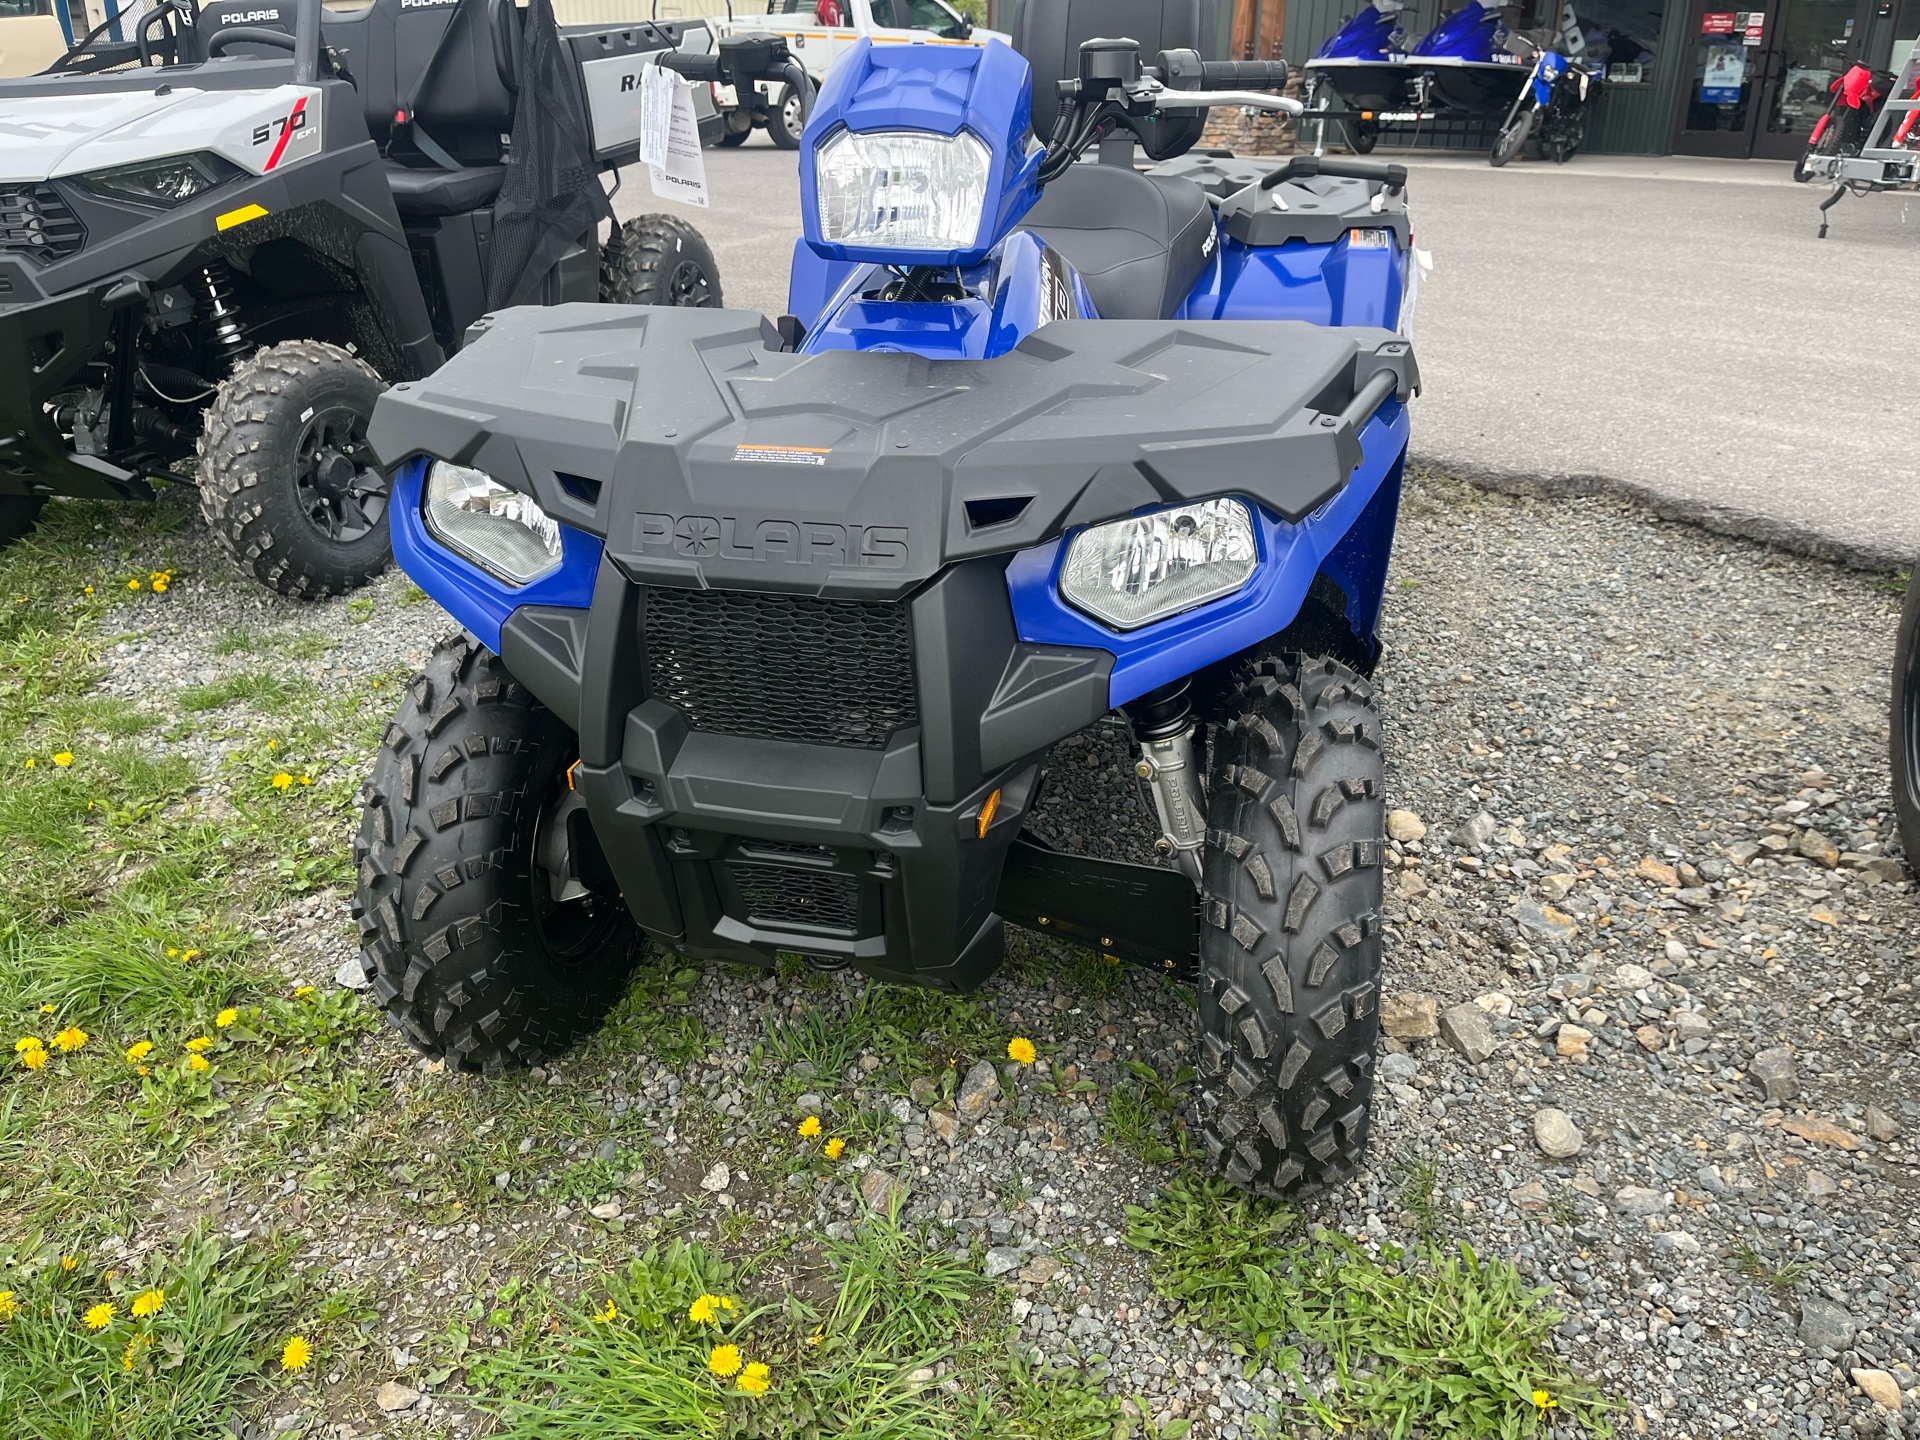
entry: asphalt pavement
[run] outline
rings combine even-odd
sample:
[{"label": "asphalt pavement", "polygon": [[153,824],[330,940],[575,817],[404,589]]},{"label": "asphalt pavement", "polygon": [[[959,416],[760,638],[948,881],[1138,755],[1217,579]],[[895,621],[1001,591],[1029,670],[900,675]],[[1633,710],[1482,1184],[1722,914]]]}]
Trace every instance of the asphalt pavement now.
[{"label": "asphalt pavement", "polygon": [[[1425,387],[1414,418],[1414,456],[1500,489],[1623,490],[1674,517],[1871,568],[1904,567],[1920,550],[1920,396],[1913,338],[1920,296],[1920,196],[1845,197],[1826,240],[1815,239],[1822,186],[1793,184],[1785,163],[1581,155],[1564,167],[1522,161],[1496,172],[1480,157],[1410,156],[1416,243],[1434,258],[1417,310],[1416,341]],[[653,200],[645,172],[629,172],[616,203],[622,215],[673,208],[700,227],[717,254],[727,305],[780,314],[800,214],[796,159],[757,134],[743,148],[705,151],[713,206],[703,213]]]}]

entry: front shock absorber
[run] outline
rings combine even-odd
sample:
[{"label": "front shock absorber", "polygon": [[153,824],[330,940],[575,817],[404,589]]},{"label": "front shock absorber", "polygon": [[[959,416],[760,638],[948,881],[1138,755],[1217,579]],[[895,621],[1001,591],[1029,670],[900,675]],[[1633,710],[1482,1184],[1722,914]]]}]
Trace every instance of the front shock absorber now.
[{"label": "front shock absorber", "polygon": [[252,348],[245,335],[237,292],[230,270],[224,260],[214,259],[202,268],[194,278],[199,295],[208,307],[208,345],[212,357],[218,361],[222,373],[229,373],[245,358]]},{"label": "front shock absorber", "polygon": [[1182,679],[1143,695],[1124,708],[1140,751],[1135,773],[1148,784],[1163,835],[1156,847],[1162,854],[1169,854],[1196,885],[1200,884],[1206,825],[1206,801],[1194,744],[1196,725],[1190,701],[1188,680]]}]

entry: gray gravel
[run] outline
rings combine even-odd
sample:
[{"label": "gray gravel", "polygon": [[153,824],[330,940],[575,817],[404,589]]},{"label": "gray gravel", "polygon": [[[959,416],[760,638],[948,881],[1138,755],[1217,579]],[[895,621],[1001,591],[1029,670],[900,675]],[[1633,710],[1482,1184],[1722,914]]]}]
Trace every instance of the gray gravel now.
[{"label": "gray gravel", "polygon": [[[1850,1372],[1882,1371],[1910,1391],[1919,1365],[1915,901],[1893,837],[1884,758],[1886,671],[1897,600],[1869,577],[1665,523],[1612,500],[1515,500],[1420,476],[1409,487],[1385,625],[1390,804],[1416,814],[1426,833],[1390,847],[1388,991],[1434,1038],[1385,1041],[1373,1162],[1366,1180],[1313,1205],[1314,1219],[1370,1241],[1413,1241],[1419,1226],[1400,1198],[1409,1176],[1431,1166],[1441,1226],[1554,1290],[1562,1353],[1631,1408],[1631,1427],[1659,1437],[1901,1435],[1902,1417],[1868,1402]],[[879,1094],[862,1065],[804,1080],[829,1123],[877,1109],[882,1141],[847,1156],[846,1182],[764,1188],[758,1182],[793,1121],[757,1105],[742,1077],[769,1024],[818,1003],[807,987],[744,980],[713,966],[693,991],[696,1010],[722,1040],[705,1059],[674,1071],[631,1052],[487,1087],[445,1076],[385,1036],[373,1043],[389,1111],[505,1113],[520,1086],[562,1086],[593,1133],[548,1135],[495,1176],[502,1198],[471,1224],[430,1228],[382,1192],[306,1197],[298,1168],[270,1193],[226,1192],[215,1162],[171,1188],[191,1211],[195,1188],[230,1233],[287,1225],[328,1283],[368,1285],[380,1308],[364,1352],[329,1362],[268,1417],[317,1436],[367,1434],[395,1424],[374,1402],[383,1381],[421,1392],[404,1433],[476,1433],[443,1338],[446,1318],[529,1267],[571,1292],[659,1229],[711,1237],[735,1206],[753,1213],[752,1241],[840,1232],[902,1182],[908,1214],[985,1257],[1029,1346],[1071,1365],[1098,1353],[1111,1389],[1233,1440],[1285,1405],[1290,1381],[1244,1369],[1223,1341],[1173,1323],[1120,1239],[1124,1213],[1172,1176],[1102,1142],[1102,1097],[1056,1099],[1037,1066],[975,1081],[970,1123],[917,1096]],[[346,601],[297,607],[215,579],[224,564],[196,530],[172,547],[201,576],[112,656],[107,688],[148,695],[222,670],[210,643],[237,624],[327,637],[315,674],[363,674],[418,660],[442,623],[430,605],[403,606],[397,578],[376,588],[373,620],[351,624]],[[1070,989],[1023,935],[1023,963],[980,993],[1007,1031],[1027,1034],[1106,1093],[1130,1058],[1171,1071],[1189,1056],[1188,1013],[1154,976],[1130,971],[1106,998]],[[1137,858],[1152,833],[1110,731],[1097,729],[1054,752],[1041,822],[1055,841]],[[320,976],[352,951],[344,896],[328,894],[262,923],[290,970]],[[608,1193],[563,1200],[558,1186],[614,1130],[644,1158]],[[491,1120],[415,1132],[422,1167],[470,1142]]]}]

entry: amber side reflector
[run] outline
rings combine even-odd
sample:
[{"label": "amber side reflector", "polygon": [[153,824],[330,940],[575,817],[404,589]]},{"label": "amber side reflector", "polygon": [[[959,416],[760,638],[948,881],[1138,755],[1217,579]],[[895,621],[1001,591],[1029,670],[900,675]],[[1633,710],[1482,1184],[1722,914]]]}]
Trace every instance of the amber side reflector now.
[{"label": "amber side reflector", "polygon": [[577,759],[565,772],[565,776],[569,791],[574,791],[576,787],[575,782],[575,773],[583,762]]},{"label": "amber side reflector", "polygon": [[997,811],[1002,791],[997,787],[987,798],[980,810],[977,822],[977,836],[983,839]]}]

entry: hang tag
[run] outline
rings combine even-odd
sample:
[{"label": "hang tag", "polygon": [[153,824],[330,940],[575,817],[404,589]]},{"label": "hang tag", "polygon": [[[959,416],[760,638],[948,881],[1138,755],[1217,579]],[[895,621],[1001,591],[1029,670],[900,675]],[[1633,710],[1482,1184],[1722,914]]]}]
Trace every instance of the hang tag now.
[{"label": "hang tag", "polygon": [[694,108],[692,84],[673,77],[669,124],[666,128],[663,160],[658,163],[649,162],[652,187],[655,196],[706,209],[709,203],[698,124]]},{"label": "hang tag", "polygon": [[676,77],[656,64],[650,63],[643,67],[640,88],[640,113],[639,158],[644,163],[658,167],[666,163],[671,125]]}]

